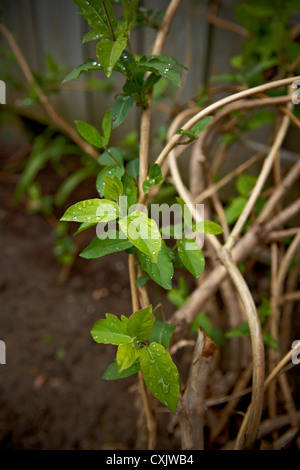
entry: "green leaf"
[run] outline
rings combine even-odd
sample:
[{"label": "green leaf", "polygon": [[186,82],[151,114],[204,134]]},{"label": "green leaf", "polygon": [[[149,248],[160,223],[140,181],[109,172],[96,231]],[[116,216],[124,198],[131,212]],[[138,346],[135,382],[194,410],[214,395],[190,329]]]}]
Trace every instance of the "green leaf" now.
[{"label": "green leaf", "polygon": [[88,123],[83,121],[77,120],[75,122],[78,131],[80,135],[92,145],[98,148],[102,148],[104,146],[104,142],[102,137],[99,132],[95,127]]},{"label": "green leaf", "polygon": [[178,197],[176,197],[176,200],[181,207],[182,215],[183,221],[184,219],[184,224],[190,229],[192,228],[193,224],[193,219],[192,214],[190,210],[189,205],[185,203],[185,202],[182,198]]},{"label": "green leaf", "polygon": [[60,221],[69,221],[89,223],[107,222],[113,220],[114,220],[118,217],[119,213],[117,204],[111,201],[103,199],[91,199],[76,203],[67,209]]},{"label": "green leaf", "polygon": [[85,230],[89,228],[97,225],[97,223],[82,223],[78,229],[73,235],[74,236],[78,235],[80,233]]},{"label": "green leaf", "polygon": [[270,347],[271,347],[276,350],[279,349],[279,345],[277,341],[267,332],[263,330],[262,333],[263,340],[266,345]]},{"label": "green leaf", "polygon": [[225,337],[228,338],[233,338],[238,337],[249,336],[250,332],[249,326],[247,321],[243,322],[242,322],[240,326],[229,330],[225,333]]},{"label": "green leaf", "polygon": [[247,202],[247,198],[243,196],[239,197],[236,197],[225,207],[224,211],[226,219],[227,224],[230,225],[234,223],[238,219],[244,208]]},{"label": "green leaf", "polygon": [[105,177],[108,176],[112,177],[115,176],[120,179],[123,175],[125,170],[124,171],[124,167],[117,165],[110,165],[101,170],[98,175],[96,181],[96,188],[101,198],[102,197],[104,196],[105,184]]},{"label": "green leaf", "polygon": [[82,42],[82,44],[84,44],[91,41],[95,40],[99,40],[103,38],[103,33],[96,32],[95,30],[92,30],[90,31],[84,35]]},{"label": "green leaf", "polygon": [[116,63],[120,57],[127,44],[127,40],[125,36],[119,35],[116,40],[112,40],[107,38],[102,39],[102,41],[97,44],[97,56],[101,63],[104,71],[109,78]]},{"label": "green leaf", "polygon": [[184,305],[184,304],[187,300],[189,293],[189,287],[187,282],[184,276],[180,276],[179,279],[179,285],[178,289],[174,288],[166,295],[172,304],[179,308]]},{"label": "green leaf", "polygon": [[105,184],[104,189],[104,197],[107,199],[114,201],[118,203],[119,199],[123,192],[123,186],[120,180],[115,176],[112,179],[110,176],[106,175],[104,181]]},{"label": "green leaf", "polygon": [[195,124],[191,129],[192,132],[197,136],[207,128],[213,119],[213,116],[206,116]]},{"label": "green leaf", "polygon": [[149,338],[149,343],[155,342],[161,344],[164,348],[168,348],[170,343],[171,338],[176,326],[169,323],[163,322],[157,320],[155,321],[154,322],[154,326],[153,331]]},{"label": "green leaf", "polygon": [[111,36],[111,30],[109,20],[114,30],[117,26],[117,21],[113,12],[110,2],[105,1],[105,5],[109,16],[108,20],[105,9],[103,5],[104,2],[100,0],[73,0],[76,6],[82,10],[82,15],[87,21],[92,28],[97,32],[102,34],[106,36]]},{"label": "green leaf", "polygon": [[188,270],[197,280],[203,272],[205,265],[205,259],[203,253],[198,244],[195,240],[191,239],[184,238],[183,240],[178,241],[178,252],[181,259],[183,263]]},{"label": "green leaf", "polygon": [[146,308],[135,312],[130,316],[126,325],[128,334],[132,337],[134,337],[139,341],[145,341],[151,334],[153,330],[153,326],[154,322],[152,312],[152,307],[151,305]]},{"label": "green leaf", "polygon": [[112,111],[112,114],[113,128],[115,128],[122,124],[128,115],[135,101],[134,97],[129,95],[119,94],[116,98]]},{"label": "green leaf", "polygon": [[92,326],[91,334],[94,340],[98,343],[110,344],[119,345],[123,343],[131,343],[132,339],[127,332],[126,326],[119,318],[112,314],[106,313],[106,319],[99,320]]},{"label": "green leaf", "polygon": [[140,251],[138,255],[144,271],[147,273],[152,280],[165,289],[169,290],[172,289],[172,278],[174,274],[174,270],[173,265],[168,254],[164,240],[161,240],[161,246],[156,263],[152,262],[149,256]]},{"label": "green leaf", "polygon": [[214,222],[210,221],[202,221],[194,224],[193,229],[193,231],[198,233],[213,234],[218,235],[216,234],[221,234],[224,232],[223,231],[222,227],[218,224]]},{"label": "green leaf", "polygon": [[144,274],[146,275],[143,275],[137,278],[135,282],[135,286],[138,288],[144,286],[147,282],[149,279],[148,275]]},{"label": "green leaf", "polygon": [[266,320],[267,317],[271,315],[272,311],[271,310],[270,300],[265,298],[265,299],[262,300],[262,303],[258,309],[258,315],[261,323],[264,324]]},{"label": "green leaf", "polygon": [[62,83],[64,84],[65,83],[69,81],[77,79],[83,74],[89,72],[103,70],[103,68],[100,62],[91,58],[82,64],[75,67],[65,78]]},{"label": "green leaf", "polygon": [[137,70],[142,71],[148,71],[152,72],[157,73],[168,80],[173,83],[178,87],[182,86],[181,85],[181,80],[180,75],[178,71],[172,68],[175,62],[172,58],[165,56],[153,56],[149,57],[143,56],[140,60],[136,65],[137,66]]},{"label": "green leaf", "polygon": [[127,249],[132,246],[131,242],[127,239],[122,238],[122,232],[120,237],[120,232],[116,230],[109,230],[99,236],[95,237],[87,247],[80,254],[81,257],[87,259],[93,259],[97,258],[113,253],[122,251]]},{"label": "green leaf", "polygon": [[116,362],[115,361],[108,366],[102,377],[105,380],[115,380],[128,377],[137,373],[140,369],[140,365],[139,360],[136,360],[129,368],[120,372],[118,370],[118,366]]},{"label": "green leaf", "polygon": [[111,118],[112,114],[112,110],[108,110],[105,114],[102,121],[103,139],[103,146],[105,147],[108,145],[111,133],[112,123]]},{"label": "green leaf", "polygon": [[251,129],[255,129],[263,126],[264,125],[271,124],[275,121],[276,113],[272,111],[263,110],[253,113],[251,116],[247,121],[243,127],[244,127],[249,130]]},{"label": "green leaf", "polygon": [[121,149],[117,147],[111,147],[101,154],[101,155],[98,159],[98,163],[105,166],[109,166],[117,164],[123,166],[123,153]]},{"label": "green leaf", "polygon": [[205,332],[217,345],[221,346],[224,344],[225,340],[225,336],[221,330],[213,327],[210,319],[204,312],[200,312],[195,318],[191,325],[191,332],[197,335],[198,329],[200,326]]},{"label": "green leaf", "polygon": [[178,269],[186,269],[183,263],[182,262],[180,257],[177,251],[166,245],[166,249],[174,267]]},{"label": "green leaf", "polygon": [[127,172],[133,179],[137,180],[139,175],[139,158],[138,158],[128,162],[125,168]]},{"label": "green leaf", "polygon": [[154,164],[150,166],[149,171],[149,178],[144,181],[143,184],[143,190],[146,195],[155,185],[160,185],[164,182],[164,178],[162,178],[162,174],[160,166],[158,164]]},{"label": "green leaf", "polygon": [[118,346],[116,360],[118,368],[118,371],[121,372],[129,368],[135,362],[139,355],[139,350],[136,344],[132,342],[130,343],[123,343]]},{"label": "green leaf", "polygon": [[249,196],[249,195],[253,189],[257,181],[257,177],[253,175],[251,175],[244,173],[237,180],[236,184],[236,188],[240,195],[245,197]]},{"label": "green leaf", "polygon": [[124,174],[122,178],[123,189],[123,193],[127,198],[127,206],[129,210],[136,202],[137,200],[137,188],[132,177],[126,174]]},{"label": "green leaf", "polygon": [[146,384],[149,389],[156,398],[169,408],[171,412],[175,414],[178,402],[179,394],[180,390],[179,385],[179,375],[176,367],[172,360],[170,355],[162,345],[153,341],[148,348],[144,348],[140,350],[140,361],[141,371]]},{"label": "green leaf", "polygon": [[136,211],[125,217],[119,220],[119,226],[123,232],[136,248],[137,248],[148,256],[152,262],[156,263],[161,245],[161,237],[155,221],[147,217],[143,212]]},{"label": "green leaf", "polygon": [[133,27],[135,22],[136,15],[135,10],[135,1],[133,0],[123,0],[124,19],[125,19],[127,31],[129,32]]}]

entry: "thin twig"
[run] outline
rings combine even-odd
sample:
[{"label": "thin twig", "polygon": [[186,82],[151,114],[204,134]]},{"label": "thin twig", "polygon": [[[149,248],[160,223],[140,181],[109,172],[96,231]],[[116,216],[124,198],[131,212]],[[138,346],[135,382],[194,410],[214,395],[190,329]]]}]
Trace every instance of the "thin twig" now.
[{"label": "thin twig", "polygon": [[226,243],[226,248],[230,250],[233,246],[249,216],[257,199],[260,194],[268,176],[274,162],[275,157],[276,157],[288,130],[289,122],[289,117],[284,117],[281,124],[270,151],[264,162],[262,169],[259,175],[256,183],[247,202],[247,203],[243,210],[230,234]]},{"label": "thin twig", "polygon": [[[212,104],[204,109],[198,113],[187,122],[182,128],[184,130],[188,130],[196,124],[200,120],[209,115],[210,115],[222,107],[228,104],[248,97],[258,93],[264,92],[271,89],[284,86],[290,85],[294,81],[300,78],[300,76],[295,76],[293,77],[289,77],[284,79],[271,82],[249,89],[240,92],[224,98]],[[174,134],[165,146],[157,158],[155,162],[160,166],[169,153],[179,141],[182,135]]]}]

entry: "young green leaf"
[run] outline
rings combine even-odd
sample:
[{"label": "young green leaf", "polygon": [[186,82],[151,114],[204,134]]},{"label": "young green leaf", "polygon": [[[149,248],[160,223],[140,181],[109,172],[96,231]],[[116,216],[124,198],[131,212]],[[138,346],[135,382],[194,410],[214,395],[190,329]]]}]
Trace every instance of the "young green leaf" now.
[{"label": "young green leaf", "polygon": [[103,138],[95,127],[88,123],[83,121],[77,120],[75,122],[77,129],[80,135],[92,145],[98,148],[100,148],[104,147],[104,143]]},{"label": "young green leaf", "polygon": [[140,350],[140,361],[141,371],[146,384],[149,389],[156,398],[169,408],[171,412],[175,414],[178,402],[179,394],[180,390],[179,385],[179,375],[176,367],[170,355],[162,345],[153,341],[148,347]]},{"label": "young green leaf", "polygon": [[227,224],[230,225],[234,223],[238,219],[244,208],[247,202],[247,198],[243,196],[233,198],[230,202],[225,208],[224,211],[226,219]]},{"label": "young green leaf", "polygon": [[161,344],[164,348],[168,348],[169,346],[172,335],[176,327],[173,325],[169,323],[163,322],[157,320],[154,322],[154,326],[153,331],[149,338],[149,343],[155,342]]},{"label": "young green leaf", "polygon": [[139,61],[136,65],[138,71],[148,71],[156,73],[160,75],[173,83],[180,88],[181,85],[181,80],[179,72],[173,68],[175,62],[171,57],[163,56],[149,56],[151,57],[142,56]]},{"label": "young green leaf", "polygon": [[196,223],[195,223],[193,227],[193,231],[198,233],[213,234],[215,235],[224,233],[222,227],[218,224],[214,222],[210,221],[201,221]]},{"label": "young green leaf", "polygon": [[89,72],[103,70],[103,68],[100,62],[91,58],[82,64],[75,67],[65,78],[62,83],[64,84],[65,83],[69,81],[77,79],[83,74]]},{"label": "young green leaf", "polygon": [[143,212],[136,211],[119,220],[119,226],[128,239],[132,242],[133,245],[148,256],[153,263],[157,262],[162,240],[159,231],[155,222],[153,219],[149,219]]},{"label": "young green leaf", "polygon": [[146,195],[155,185],[161,185],[164,181],[164,177],[163,179],[161,169],[158,164],[154,164],[150,166],[149,173],[149,178],[144,181],[143,184],[143,190]]},{"label": "young green leaf", "polygon": [[112,110],[108,110],[105,114],[102,121],[103,139],[103,146],[105,147],[108,145],[111,133],[112,123],[111,117],[112,115]]},{"label": "young green leaf", "polygon": [[211,122],[213,118],[213,116],[206,116],[195,124],[191,129],[195,136],[197,136],[207,128]]},{"label": "young green leaf", "polygon": [[186,268],[191,272],[196,279],[198,279],[202,273],[204,269],[205,265],[205,259],[202,251],[198,244],[195,240],[191,239],[184,238],[178,242],[178,252],[181,259]]},{"label": "young green leaf", "polygon": [[127,198],[127,204],[128,210],[136,203],[137,199],[137,188],[132,177],[126,174],[124,174],[122,178],[123,189],[123,193]]},{"label": "young green leaf", "polygon": [[189,205],[185,203],[185,202],[182,198],[178,197],[176,197],[176,199],[181,208],[182,213],[182,217],[185,225],[186,226],[190,229],[191,229],[193,225],[193,221],[192,214],[190,210]]},{"label": "young green leaf", "polygon": [[120,232],[115,230],[109,230],[103,233],[101,237],[95,237],[87,247],[80,254],[81,257],[87,259],[93,259],[97,258],[113,253],[122,251],[127,249],[131,247],[132,245],[128,239],[120,238]]},{"label": "young green leaf", "polygon": [[102,65],[104,71],[108,78],[110,77],[116,63],[117,62],[126,46],[127,42],[126,37],[119,35],[116,40],[112,40],[108,38],[104,38],[102,41],[97,44],[97,56]]},{"label": "young green leaf", "polygon": [[106,175],[104,179],[105,186],[104,187],[104,197],[107,199],[114,201],[118,203],[119,199],[123,192],[123,187],[122,183],[115,174],[113,178],[109,177],[111,176]]},{"label": "young green leaf", "polygon": [[97,225],[97,223],[82,223],[78,229],[74,234],[73,236],[75,236],[82,232],[83,231],[89,228]]},{"label": "young green leaf", "polygon": [[119,164],[118,166],[123,166],[123,153],[121,149],[117,147],[111,147],[101,154],[101,155],[98,159],[98,163],[105,166],[110,166],[114,165]]},{"label": "young green leaf", "polygon": [[139,158],[138,158],[128,162],[125,168],[127,173],[135,180],[137,180],[139,175]]},{"label": "young green leaf", "polygon": [[118,371],[121,372],[129,368],[135,362],[139,355],[139,350],[136,344],[132,342],[130,343],[123,343],[118,346],[116,360],[118,368]]},{"label": "young green leaf", "polygon": [[134,97],[129,95],[119,94],[116,98],[115,102],[112,109],[112,117],[113,125],[112,123],[113,128],[115,128],[122,124],[123,121],[125,120],[129,113],[135,101]]},{"label": "young green leaf", "polygon": [[135,9],[135,2],[132,0],[123,0],[123,6],[125,23],[126,23],[127,32],[128,32],[133,28],[135,21],[136,16]]},{"label": "young green leaf", "polygon": [[117,178],[121,179],[125,171],[123,166],[115,165],[111,165],[102,169],[99,173],[96,180],[96,188],[101,198],[102,197],[104,196],[105,184],[105,177],[107,176],[114,177],[112,176],[117,176]]},{"label": "young green leaf", "polygon": [[174,274],[174,270],[173,265],[168,254],[164,240],[161,240],[161,248],[158,255],[157,262],[153,263],[147,255],[140,251],[138,254],[143,269],[149,276],[152,280],[165,289],[169,290],[172,289],[172,279]]},{"label": "young green leaf", "polygon": [[131,343],[132,337],[128,335],[127,331],[126,326],[119,318],[112,314],[106,313],[106,319],[99,320],[92,326],[91,334],[94,340],[98,343],[110,344],[119,345],[123,343]]},{"label": "young green leaf", "polygon": [[135,312],[130,316],[126,325],[128,334],[132,337],[134,337],[139,341],[145,341],[151,334],[153,330],[153,326],[154,322],[152,312],[152,307],[151,305],[146,308]]},{"label": "young green leaf", "polygon": [[79,202],[72,206],[67,209],[60,221],[71,221],[85,223],[91,223],[106,222],[114,220],[118,217],[119,213],[117,204],[111,201],[104,199],[92,199]]},{"label": "young green leaf", "polygon": [[251,192],[253,189],[257,181],[257,177],[253,175],[251,175],[244,173],[237,179],[236,184],[236,188],[240,195],[243,196],[248,197]]},{"label": "young green leaf", "polygon": [[137,373],[140,369],[140,364],[138,358],[128,369],[122,370],[120,373],[118,370],[118,366],[116,362],[117,361],[115,361],[108,366],[104,373],[102,377],[105,380],[117,380],[119,379],[128,377]]},{"label": "young green leaf", "polygon": [[[117,22],[112,8],[110,2],[106,1],[104,2],[100,0],[73,0],[76,6],[82,10],[82,15],[87,21],[92,28],[98,33],[100,33],[107,37],[111,37],[111,26],[114,30],[117,26]],[[106,11],[103,4],[105,3]],[[107,17],[106,10],[108,14]]]}]

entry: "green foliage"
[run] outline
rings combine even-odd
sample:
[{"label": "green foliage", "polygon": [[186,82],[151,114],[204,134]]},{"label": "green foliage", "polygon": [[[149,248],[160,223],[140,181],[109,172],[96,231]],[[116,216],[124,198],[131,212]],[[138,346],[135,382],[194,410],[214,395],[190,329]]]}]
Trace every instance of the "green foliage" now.
[{"label": "green foliage", "polygon": [[174,272],[173,265],[166,249],[164,240],[161,240],[161,246],[156,263],[152,262],[150,258],[145,254],[143,252],[139,251],[138,255],[143,269],[149,276],[152,280],[165,289],[168,290],[172,289],[172,280]]},{"label": "green foliage", "polygon": [[[268,346],[274,349],[278,349],[279,346],[276,340],[263,328],[267,318],[271,313],[270,301],[267,299],[263,299],[262,303],[258,309],[258,315],[262,328],[262,335],[264,343]],[[250,331],[248,322],[244,320],[239,327],[229,330],[225,334],[225,338],[244,337],[242,336],[250,337]]]},{"label": "green foliage", "polygon": [[178,252],[181,259],[184,265],[193,276],[197,279],[201,276],[205,266],[205,259],[202,251],[197,242],[192,239],[184,238],[178,242]]},{"label": "green foliage", "polygon": [[107,221],[115,220],[118,216],[119,211],[118,206],[115,202],[103,199],[89,199],[91,200],[82,201],[75,204],[68,208],[61,219],[62,221],[83,222],[88,223],[109,222]]},{"label": "green foliage", "polygon": [[198,328],[202,328],[205,332],[218,346],[222,346],[223,345],[225,341],[225,337],[222,331],[218,328],[213,327],[212,323],[208,315],[207,315],[203,312],[201,312],[196,315],[191,325],[191,332],[195,334],[197,334],[197,332]]},{"label": "green foliage", "polygon": [[180,308],[182,307],[188,298],[189,292],[188,284],[184,276],[180,276],[178,282],[178,288],[172,288],[167,294],[167,296],[169,300],[175,307]]},{"label": "green foliage", "polygon": [[155,222],[153,219],[149,219],[143,212],[135,211],[130,214],[119,221],[119,227],[136,248],[149,257],[152,263],[157,263],[162,240],[159,231]]},{"label": "green foliage", "polygon": [[144,181],[143,184],[143,190],[145,194],[149,193],[150,190],[156,185],[161,185],[164,181],[164,177],[163,179],[161,169],[158,164],[154,164],[150,166],[149,171],[149,178]]},{"label": "green foliage", "polygon": [[149,307],[135,312],[128,318],[122,316],[121,320],[113,314],[106,314],[106,318],[102,319],[95,323],[91,331],[93,339],[99,343],[118,345],[116,361],[108,367],[104,374],[103,378],[112,380],[132,375],[140,370],[147,386],[154,396],[164,404],[175,414],[179,396],[179,375],[176,366],[173,362],[170,355],[166,350],[175,327],[164,322],[154,321],[151,304]]},{"label": "green foliage", "polygon": [[177,130],[176,134],[180,134],[186,136],[189,140],[185,143],[189,143],[193,141],[198,139],[200,133],[204,131],[209,125],[211,122],[213,118],[213,116],[207,116],[195,124],[190,130],[186,130],[182,129]]},{"label": "green foliage", "polygon": [[109,254],[125,250],[131,247],[132,243],[127,239],[122,238],[122,233],[116,230],[109,230],[105,232],[100,236],[95,237],[91,242],[80,254],[81,258],[90,259],[98,258]]}]

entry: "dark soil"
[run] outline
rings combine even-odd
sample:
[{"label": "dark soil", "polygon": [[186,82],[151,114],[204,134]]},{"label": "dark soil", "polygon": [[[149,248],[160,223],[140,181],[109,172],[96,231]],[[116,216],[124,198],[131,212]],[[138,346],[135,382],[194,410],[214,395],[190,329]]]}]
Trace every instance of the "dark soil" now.
[{"label": "dark soil", "polygon": [[[0,449],[134,449],[137,445],[137,376],[115,381],[102,380],[102,374],[115,357],[116,347],[96,344],[89,333],[94,322],[104,317],[106,312],[128,315],[132,313],[126,253],[121,253],[95,260],[85,260],[77,256],[65,282],[59,282],[62,267],[53,254],[54,247],[53,230],[42,214],[28,215],[22,205],[13,208],[11,201],[14,185],[9,182],[2,185],[0,198],[1,204],[0,216],[1,230],[0,236],[1,254],[0,288],[1,310],[0,339],[6,343],[6,365],[0,365]],[[172,448],[173,442],[164,442],[164,448]]]}]

